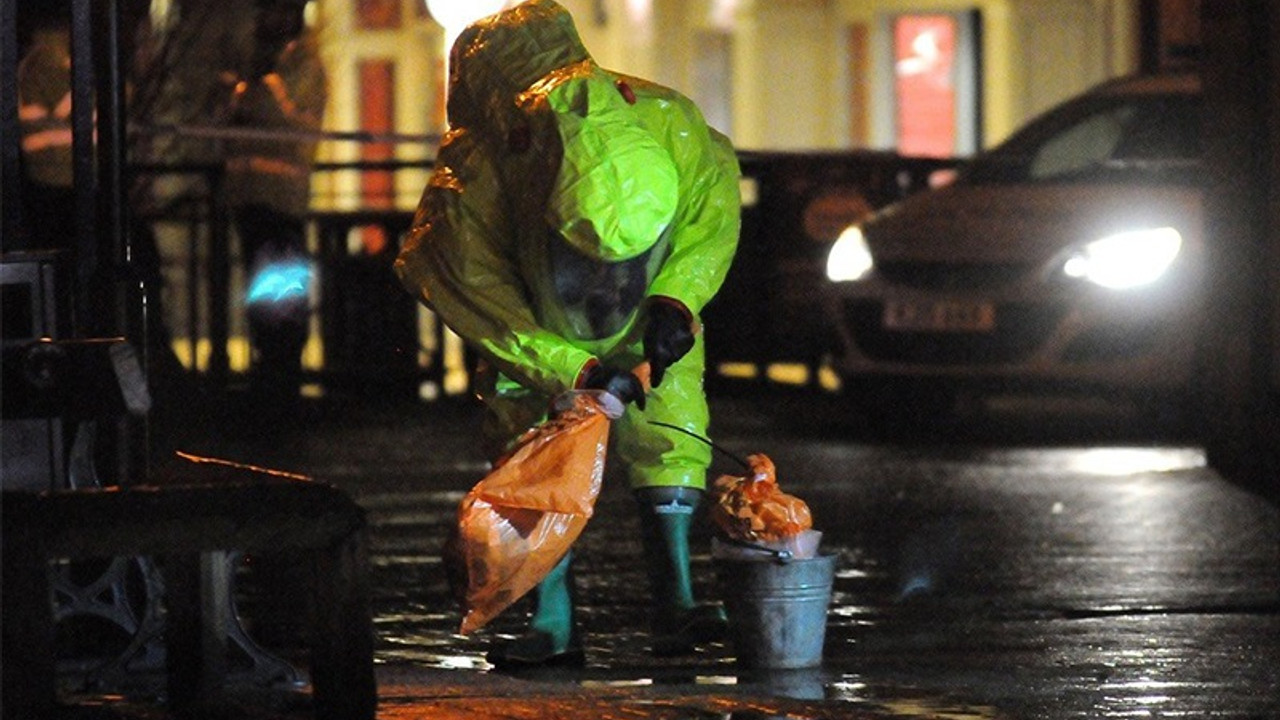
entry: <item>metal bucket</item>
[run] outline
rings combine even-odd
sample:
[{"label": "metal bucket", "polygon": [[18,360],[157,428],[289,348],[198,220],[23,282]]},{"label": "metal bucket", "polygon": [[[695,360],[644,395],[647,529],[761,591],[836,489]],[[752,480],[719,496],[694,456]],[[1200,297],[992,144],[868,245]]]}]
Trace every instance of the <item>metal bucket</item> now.
[{"label": "metal bucket", "polygon": [[730,622],[730,634],[739,664],[746,667],[787,669],[813,667],[821,664],[828,606],[830,602],[836,559],[834,555],[820,555],[814,558],[783,561],[718,559],[716,567],[719,588]]}]

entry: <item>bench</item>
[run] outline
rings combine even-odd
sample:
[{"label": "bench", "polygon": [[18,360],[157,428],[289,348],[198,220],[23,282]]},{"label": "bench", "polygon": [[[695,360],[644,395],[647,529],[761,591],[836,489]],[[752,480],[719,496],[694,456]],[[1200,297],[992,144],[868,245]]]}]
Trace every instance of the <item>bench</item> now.
[{"label": "bench", "polygon": [[49,491],[4,491],[2,500],[3,566],[2,664],[4,717],[44,717],[57,707],[55,636],[48,562],[119,556],[154,556],[163,570],[165,622],[165,678],[167,703],[176,710],[217,704],[225,691],[227,632],[233,619],[228,587],[226,552],[295,553],[306,563],[310,584],[309,670],[314,717],[324,720],[372,720],[377,705],[364,512],[344,492],[321,482],[254,475],[250,480],[236,475],[231,481]]}]

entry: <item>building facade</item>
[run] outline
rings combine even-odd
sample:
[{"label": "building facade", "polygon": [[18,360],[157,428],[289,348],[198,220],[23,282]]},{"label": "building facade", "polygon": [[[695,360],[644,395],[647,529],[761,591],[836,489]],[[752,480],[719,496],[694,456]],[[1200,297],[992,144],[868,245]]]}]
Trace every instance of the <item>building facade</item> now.
[{"label": "building facade", "polygon": [[[995,143],[1042,110],[1101,81],[1149,66],[1167,60],[1173,48],[1196,43],[1198,0],[806,0],[561,0],[575,17],[585,43],[602,66],[669,84],[694,98],[714,126],[728,134],[739,148],[755,150],[881,149],[921,155],[964,156]],[[322,28],[333,87],[329,127],[432,136],[444,131],[446,32],[431,16],[422,0],[317,0],[316,17]],[[371,196],[368,178],[317,178],[317,201],[326,206],[349,207]],[[379,149],[332,143],[323,150],[326,159],[344,161],[390,156],[406,159],[430,156],[429,146],[407,142]],[[379,186],[398,206],[413,205],[423,177],[406,171]]]}]

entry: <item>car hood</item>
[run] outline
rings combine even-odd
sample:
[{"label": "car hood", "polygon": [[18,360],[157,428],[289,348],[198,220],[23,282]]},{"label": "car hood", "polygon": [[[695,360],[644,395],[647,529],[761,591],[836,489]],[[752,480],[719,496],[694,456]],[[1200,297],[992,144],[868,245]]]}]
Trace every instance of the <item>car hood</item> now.
[{"label": "car hood", "polygon": [[1050,260],[1067,248],[1120,231],[1169,226],[1177,228],[1185,238],[1200,236],[1200,193],[1192,188],[1164,186],[1100,185],[967,185],[959,184],[915,195],[885,209],[864,223],[863,231],[877,261],[902,261],[964,263],[1036,263]]}]

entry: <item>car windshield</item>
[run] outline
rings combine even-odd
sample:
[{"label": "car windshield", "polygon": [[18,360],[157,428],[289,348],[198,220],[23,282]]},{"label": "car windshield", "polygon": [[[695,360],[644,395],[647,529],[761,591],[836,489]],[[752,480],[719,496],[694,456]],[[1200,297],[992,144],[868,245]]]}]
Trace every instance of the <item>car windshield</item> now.
[{"label": "car windshield", "polygon": [[1094,182],[1157,179],[1173,180],[1194,178],[1201,154],[1201,104],[1198,97],[1187,95],[1099,96],[1084,102],[1071,104],[1040,118],[988,153],[976,157],[960,174],[960,181],[970,184],[1044,182]]}]

